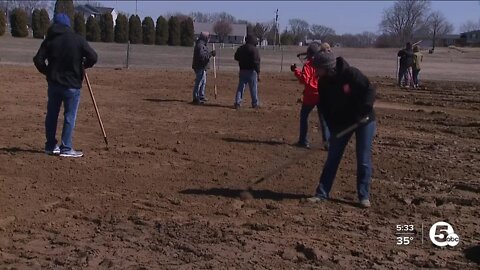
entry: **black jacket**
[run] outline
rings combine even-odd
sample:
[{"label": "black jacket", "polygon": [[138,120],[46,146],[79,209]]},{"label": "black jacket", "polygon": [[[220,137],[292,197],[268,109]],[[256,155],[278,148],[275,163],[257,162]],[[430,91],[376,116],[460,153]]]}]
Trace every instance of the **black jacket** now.
[{"label": "black jacket", "polygon": [[260,71],[260,55],[255,43],[257,42],[255,41],[248,41],[247,43],[243,45],[238,48],[235,54],[234,59],[239,62],[240,71],[241,70],[255,70],[259,75]]},{"label": "black jacket", "polygon": [[369,122],[375,121],[375,115],[373,107],[375,100],[376,92],[374,88],[370,83],[368,79],[361,71],[354,67],[350,67],[348,63],[341,57],[337,57],[336,62],[335,76],[319,80],[319,106],[330,130],[334,134],[339,133],[357,122],[366,116],[369,116]]},{"label": "black jacket", "polygon": [[397,56],[400,57],[400,66],[405,68],[412,67],[413,67],[413,62],[414,54],[412,50],[410,49],[403,49],[398,52]]},{"label": "black jacket", "polygon": [[207,41],[200,39],[198,39],[194,48],[194,53],[193,58],[192,69],[197,70],[199,70],[206,69],[208,65],[210,60],[211,54],[207,46]]},{"label": "black jacket", "polygon": [[[36,67],[41,73],[47,75],[47,81],[57,83],[67,87],[81,89],[84,73],[84,68],[91,68],[97,61],[97,53],[92,49],[84,38],[74,33],[71,28],[58,24],[54,24],[49,29],[46,37],[33,60]],[[48,61],[48,66],[45,62]]]}]

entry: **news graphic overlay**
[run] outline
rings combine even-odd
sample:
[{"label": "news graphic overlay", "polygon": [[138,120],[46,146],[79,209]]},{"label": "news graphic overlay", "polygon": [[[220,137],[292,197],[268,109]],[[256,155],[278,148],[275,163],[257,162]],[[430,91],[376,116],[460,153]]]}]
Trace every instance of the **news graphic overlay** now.
[{"label": "news graphic overlay", "polygon": [[396,225],[395,235],[396,239],[396,245],[401,246],[408,246],[410,245],[416,240],[417,232],[414,225],[412,224],[400,224]]},{"label": "news graphic overlay", "polygon": [[437,246],[440,247],[444,247],[449,246],[454,247],[459,244],[460,240],[459,236],[455,233],[453,228],[449,223],[442,221],[441,221],[432,225],[432,226],[429,231],[429,237],[432,243]]}]

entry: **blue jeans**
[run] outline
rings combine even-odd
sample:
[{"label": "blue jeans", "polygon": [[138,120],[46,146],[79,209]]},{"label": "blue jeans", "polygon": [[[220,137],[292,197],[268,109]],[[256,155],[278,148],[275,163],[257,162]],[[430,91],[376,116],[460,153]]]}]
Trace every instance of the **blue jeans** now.
[{"label": "blue jeans", "polygon": [[334,136],[330,136],[330,146],[327,159],[320,178],[320,182],[316,190],[316,196],[319,197],[328,199],[338,168],[340,162],[342,158],[345,148],[354,132],[355,132],[356,136],[357,173],[357,185],[358,199],[361,200],[369,199],[369,191],[372,172],[372,143],[375,135],[376,127],[376,122],[371,122],[366,125],[361,126],[354,131],[338,139]]},{"label": "blue jeans", "polygon": [[309,143],[307,138],[308,126],[308,119],[309,115],[313,109],[317,106],[317,110],[321,129],[323,142],[325,142],[329,140],[330,134],[328,128],[324,119],[320,112],[320,111],[317,105],[308,105],[303,104],[301,109],[300,116],[300,130],[299,143],[304,144],[306,144],[305,145]]},{"label": "blue jeans", "polygon": [[259,105],[258,97],[257,84],[257,72],[254,70],[240,70],[239,75],[239,82],[236,94],[235,103],[236,104],[240,105],[243,99],[243,96],[246,84],[248,84],[249,85],[252,102],[252,106],[254,107]]},{"label": "blue jeans", "polygon": [[48,98],[47,111],[45,123],[46,135],[46,139],[45,150],[52,151],[57,144],[56,133],[58,117],[62,103],[64,104],[64,123],[62,133],[61,144],[60,148],[62,152],[71,150],[73,149],[72,142],[72,136],[75,125],[78,108],[80,100],[80,89],[69,88],[50,81],[48,84]]},{"label": "blue jeans", "polygon": [[196,77],[195,80],[195,84],[193,90],[193,101],[197,101],[205,99],[206,78],[206,70],[204,69],[195,70]]}]

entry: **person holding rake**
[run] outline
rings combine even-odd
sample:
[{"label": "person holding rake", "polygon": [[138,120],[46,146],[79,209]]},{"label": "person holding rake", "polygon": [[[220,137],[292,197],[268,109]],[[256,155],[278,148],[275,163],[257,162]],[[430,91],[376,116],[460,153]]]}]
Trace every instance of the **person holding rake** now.
[{"label": "person holding rake", "polygon": [[297,68],[296,64],[291,65],[291,70],[297,78],[301,84],[305,85],[303,93],[302,104],[300,115],[300,130],[299,139],[295,146],[309,149],[310,145],[307,138],[308,128],[308,119],[309,115],[314,108],[317,107],[324,148],[328,150],[329,131],[324,119],[318,106],[319,94],[318,79],[315,75],[315,69],[313,65],[313,58],[316,53],[321,50],[325,51],[330,50],[329,46],[313,42],[307,47],[306,58],[306,62],[301,70]]}]

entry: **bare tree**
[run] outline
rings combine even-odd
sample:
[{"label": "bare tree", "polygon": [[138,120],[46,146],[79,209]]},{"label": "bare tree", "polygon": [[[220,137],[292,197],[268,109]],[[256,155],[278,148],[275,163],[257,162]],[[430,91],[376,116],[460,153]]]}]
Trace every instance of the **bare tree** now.
[{"label": "bare tree", "polygon": [[264,23],[256,23],[256,25],[254,27],[253,31],[256,37],[261,41],[265,40],[267,37],[268,32],[269,32],[272,27],[274,23],[275,22],[268,22]]},{"label": "bare tree", "polygon": [[206,23],[211,22],[210,19],[210,14],[206,13],[198,12],[192,12],[188,15],[195,21],[193,22]]},{"label": "bare tree", "polygon": [[460,32],[468,32],[478,30],[480,30],[480,21],[477,23],[471,20],[468,21],[460,26]]},{"label": "bare tree", "polygon": [[430,1],[424,0],[408,0],[404,1],[400,0],[395,2],[393,7],[384,10],[383,17],[379,27],[384,34],[387,34],[397,38],[399,42],[404,43],[412,39],[414,34],[423,24],[430,9]]},{"label": "bare tree", "polygon": [[219,41],[223,43],[225,39],[232,31],[233,30],[230,22],[229,21],[221,20],[217,22],[216,22],[213,29],[215,33],[218,37]]},{"label": "bare tree", "polygon": [[38,9],[47,8],[50,2],[47,0],[1,0],[0,3],[0,9],[3,9],[7,11],[7,12],[12,10],[16,8],[20,8],[26,11],[28,15],[32,13],[34,9]]},{"label": "bare tree", "polygon": [[289,25],[290,31],[293,35],[295,38],[294,42],[296,43],[302,41],[307,37],[310,32],[309,29],[309,23],[301,19],[290,19],[289,21]]},{"label": "bare tree", "polygon": [[365,48],[370,47],[374,47],[376,41],[378,37],[375,33],[366,31],[364,32],[355,36],[357,36],[358,46],[359,47]]},{"label": "bare tree", "polygon": [[444,15],[440,12],[436,11],[431,13],[427,19],[426,24],[426,26],[429,31],[429,36],[432,38],[433,50],[435,49],[435,43],[438,36],[440,36],[448,34],[452,32],[454,28],[452,24],[448,22]]},{"label": "bare tree", "polygon": [[319,39],[323,41],[325,39],[329,36],[336,35],[335,30],[329,27],[322,25],[317,25],[315,24],[310,27],[310,38],[315,39]]}]

